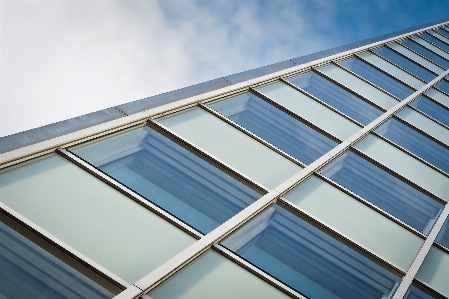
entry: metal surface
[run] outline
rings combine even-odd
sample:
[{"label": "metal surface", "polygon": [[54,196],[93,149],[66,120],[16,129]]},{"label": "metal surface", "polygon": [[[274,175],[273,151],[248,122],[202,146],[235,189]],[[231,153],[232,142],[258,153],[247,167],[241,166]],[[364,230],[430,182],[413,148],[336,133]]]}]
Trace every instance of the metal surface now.
[{"label": "metal surface", "polygon": [[[438,76],[438,74],[424,66],[418,62],[401,53],[390,47],[389,46],[388,44],[384,45],[389,48],[389,49],[393,51],[397,54],[409,60],[423,68],[429,72],[435,75],[436,76]],[[417,53],[410,49],[406,47],[401,44],[401,46],[402,46],[407,49],[419,56],[433,64],[433,62],[432,62],[426,58]]]},{"label": "metal surface", "polygon": [[[403,46],[403,47],[425,59],[431,63],[435,65],[444,70],[446,68],[440,65],[436,62],[432,61],[431,59],[426,57],[419,53],[407,47],[406,45],[402,44],[400,45]],[[417,45],[422,47],[427,50],[440,57],[443,59],[445,59],[442,57],[438,54],[425,47],[426,46],[421,45],[415,41],[411,39],[409,39],[411,42]]]}]

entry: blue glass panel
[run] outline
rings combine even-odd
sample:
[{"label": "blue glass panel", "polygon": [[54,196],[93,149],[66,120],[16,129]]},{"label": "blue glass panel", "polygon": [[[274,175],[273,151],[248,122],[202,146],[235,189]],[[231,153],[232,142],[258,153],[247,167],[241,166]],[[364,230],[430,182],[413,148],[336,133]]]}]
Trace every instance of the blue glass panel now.
[{"label": "blue glass panel", "polygon": [[76,299],[87,298],[91,299],[110,298],[116,296],[105,289],[45,250],[38,246],[9,227],[0,221],[0,298],[41,298],[56,299],[71,298]]},{"label": "blue glass panel", "polygon": [[449,95],[449,82],[445,80],[440,81],[437,85],[436,83],[436,86],[437,88]]},{"label": "blue glass panel", "polygon": [[447,52],[449,52],[449,45],[437,38],[427,33],[426,33],[421,36],[421,37],[438,47],[446,51]]},{"label": "blue glass panel", "polygon": [[436,103],[424,97],[420,97],[409,105],[419,110],[438,121],[447,126],[449,126],[449,109],[447,109]]},{"label": "blue glass panel", "polygon": [[339,64],[360,76],[367,80],[371,82],[393,95],[402,100],[409,96],[414,91],[408,87],[400,82],[388,76],[372,67],[368,64],[356,58],[351,58],[346,60],[338,62]]},{"label": "blue glass panel", "polygon": [[423,135],[419,132],[399,121],[395,119],[391,119],[380,127],[374,131],[382,136],[419,157],[449,174],[449,149],[439,144]]},{"label": "blue glass panel", "polygon": [[335,142],[294,118],[271,105],[251,93],[247,93],[211,105],[211,108],[232,120],[248,130],[306,164],[311,163],[337,145]]},{"label": "blue glass panel", "polygon": [[257,192],[193,154],[187,150],[148,127],[144,127],[74,150],[75,153],[122,183],[195,228],[204,233],[209,232],[256,200],[260,196]]},{"label": "blue glass panel", "polygon": [[436,75],[424,68],[418,64],[403,56],[393,50],[385,47],[375,50],[375,53],[387,60],[398,66],[426,82],[433,80],[436,76]]},{"label": "blue glass panel", "polygon": [[348,116],[364,125],[366,125],[382,114],[380,110],[340,87],[321,76],[313,72],[311,72],[288,79],[291,83],[304,90],[331,106],[342,112]]},{"label": "blue glass panel", "polygon": [[436,242],[447,248],[449,248],[449,217],[448,217],[445,222],[436,239]]},{"label": "blue glass panel", "polygon": [[406,39],[400,43],[412,50],[421,55],[425,57],[436,64],[448,70],[449,66],[449,61],[420,45],[410,40]]},{"label": "blue glass panel", "polygon": [[279,206],[275,206],[268,209],[224,241],[223,245],[271,275],[275,277],[311,299],[335,299],[362,298],[366,299],[383,298],[393,293],[393,289],[400,279],[372,261],[323,232],[309,223],[297,217]]},{"label": "blue glass panel", "polygon": [[405,299],[436,299],[437,297],[430,296],[430,295],[420,290],[412,285],[407,292],[404,298]]},{"label": "blue glass panel", "polygon": [[449,38],[449,32],[440,28],[441,29],[438,29],[435,31],[446,37]]},{"label": "blue glass panel", "polygon": [[356,154],[352,152],[347,152],[341,156],[320,171],[324,175],[378,207],[427,235],[443,207],[443,206],[424,194],[392,175],[374,165]]}]

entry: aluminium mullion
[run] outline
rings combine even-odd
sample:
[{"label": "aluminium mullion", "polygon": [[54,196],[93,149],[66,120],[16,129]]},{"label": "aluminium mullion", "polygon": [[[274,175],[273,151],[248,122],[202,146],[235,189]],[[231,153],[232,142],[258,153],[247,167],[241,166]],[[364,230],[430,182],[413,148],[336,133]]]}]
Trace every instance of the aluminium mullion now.
[{"label": "aluminium mullion", "polygon": [[446,247],[435,241],[433,245],[434,246],[441,250],[447,254],[449,255],[449,248]]},{"label": "aluminium mullion", "polygon": [[[376,108],[384,113],[388,110],[373,102],[372,101],[356,92],[349,87],[337,81],[319,70],[319,68],[312,68],[312,71],[323,77],[327,80],[338,86],[365,102]],[[391,95],[372,83],[363,78],[356,74],[339,65],[332,61],[330,64],[332,64],[337,67],[347,72],[352,75],[371,86],[388,95]],[[392,95],[393,98],[399,102],[401,101]]]},{"label": "aluminium mullion", "polygon": [[[439,46],[428,40],[424,37],[421,36],[423,35],[418,35],[415,37],[417,37],[425,41],[434,46],[440,50],[448,54],[449,54],[449,52],[447,50],[443,49]],[[443,43],[445,42],[443,41],[442,41]],[[427,48],[427,49],[431,50],[428,48]]]},{"label": "aluminium mullion", "polygon": [[447,299],[447,297],[437,291],[427,284],[428,283],[423,282],[416,278],[414,278],[411,285],[414,285],[416,288],[432,297],[432,298],[439,299]]},{"label": "aluminium mullion", "polygon": [[362,128],[363,124],[360,123],[344,113],[330,105],[326,103],[317,97],[311,94],[305,90],[293,84],[286,80],[287,78],[281,78],[278,80],[289,86],[302,93],[311,99],[315,101],[329,109],[343,117],[360,127]]},{"label": "aluminium mullion", "polygon": [[[384,46],[393,51],[397,54],[418,65],[423,68],[427,71],[435,75],[436,77],[440,75],[424,66],[420,63],[410,58],[391,47],[387,44]],[[397,44],[403,47],[417,55],[433,64],[434,64],[433,62],[419,54],[410,49],[405,46],[401,44]],[[441,68],[442,67],[438,66],[439,67]]]},{"label": "aluminium mullion", "polygon": [[[439,67],[444,70],[446,70],[446,68],[433,61],[419,53],[409,48],[405,45],[401,43],[400,45],[418,55],[427,60],[431,63]],[[410,41],[413,43],[431,52],[435,55],[439,56],[440,58],[445,60],[449,62],[449,60],[446,59],[437,53],[424,46],[409,38],[406,39]]]},{"label": "aluminium mullion", "polygon": [[439,32],[435,31],[429,31],[428,34],[429,34],[440,41],[448,45],[449,47],[449,41],[444,40],[441,38],[444,38],[448,40],[449,40],[449,38],[446,37],[440,34]]},{"label": "aluminium mullion", "polygon": [[251,138],[253,138],[264,146],[269,148],[285,158],[298,165],[305,168],[306,164],[300,161],[289,154],[280,149],[276,146],[270,143],[264,139],[248,130],[220,113],[205,105],[201,103],[197,105],[204,110],[237,129],[245,134]]},{"label": "aluminium mullion", "polygon": [[[410,109],[422,115],[445,128],[449,131],[449,127],[446,125],[435,119],[431,116],[412,106],[406,106]],[[409,125],[413,127],[415,127],[414,126],[404,120],[403,119],[396,116],[396,118],[400,119],[405,122]],[[441,105],[443,104],[441,104],[433,100],[431,100],[435,103]],[[435,137],[432,137],[432,140],[436,140]],[[426,133],[426,136],[430,136],[430,135]],[[441,141],[437,141],[440,143],[441,143]],[[446,107],[441,107],[444,108]]]},{"label": "aluminium mullion", "polygon": [[274,277],[267,273],[262,270],[245,259],[228,249],[224,246],[219,244],[213,244],[212,247],[213,250],[216,251],[225,257],[229,259],[263,280],[278,289],[291,297],[298,299],[308,299],[290,287]]}]

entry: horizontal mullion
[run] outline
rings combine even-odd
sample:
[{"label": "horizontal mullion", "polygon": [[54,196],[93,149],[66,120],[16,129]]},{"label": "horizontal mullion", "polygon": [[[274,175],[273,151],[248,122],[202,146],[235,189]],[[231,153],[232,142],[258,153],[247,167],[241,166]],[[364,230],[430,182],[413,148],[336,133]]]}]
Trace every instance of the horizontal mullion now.
[{"label": "horizontal mullion", "polygon": [[[414,60],[399,52],[394,49],[388,45],[385,46],[389,48],[389,49],[393,51],[397,54],[418,65],[423,68],[427,71],[435,75],[436,77],[440,75],[431,70],[426,67],[420,63]],[[428,59],[417,53],[405,46],[401,44],[398,44],[401,46],[412,52],[417,55],[433,64],[436,64],[434,63]],[[439,65],[438,67],[440,67]]]}]

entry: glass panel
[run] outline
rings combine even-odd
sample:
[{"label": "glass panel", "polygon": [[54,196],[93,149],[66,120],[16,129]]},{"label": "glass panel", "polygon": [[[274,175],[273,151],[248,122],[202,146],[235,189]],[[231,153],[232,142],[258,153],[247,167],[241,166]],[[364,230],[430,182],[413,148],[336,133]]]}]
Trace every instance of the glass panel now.
[{"label": "glass panel", "polygon": [[319,70],[333,79],[354,91],[372,102],[387,110],[392,107],[396,105],[398,101],[390,96],[360,79],[356,77],[344,70],[332,64],[319,68]]},{"label": "glass panel", "polygon": [[148,127],[144,127],[79,148],[73,151],[78,155],[119,181],[177,217],[204,233],[208,233],[256,200],[261,195],[230,176],[163,136]]},{"label": "glass panel", "polygon": [[73,248],[131,284],[141,278],[195,241],[192,237],[177,228],[78,167],[54,153],[45,157],[2,170],[0,177],[0,201],[24,216]]},{"label": "glass panel", "polygon": [[223,243],[224,245],[263,270],[290,286],[311,299],[320,298],[333,299],[342,298],[382,298],[392,294],[400,279],[365,257],[324,233],[317,228],[278,206],[270,208],[226,239]]},{"label": "glass panel", "polygon": [[352,152],[346,152],[319,172],[378,207],[419,231],[425,234],[429,233],[435,222],[437,217],[443,208],[441,204],[392,175]]},{"label": "glass panel", "polygon": [[444,30],[440,28],[441,29],[438,29],[435,31],[442,35],[446,37],[447,38],[449,38],[449,32]]},{"label": "glass panel", "polygon": [[444,36],[444,35],[440,34],[442,33],[430,31],[428,34],[432,36],[440,41],[444,42],[445,44],[449,45],[449,38]]},{"label": "glass panel", "polygon": [[428,49],[442,57],[446,59],[448,59],[449,57],[449,53],[446,52],[442,50],[436,46],[423,39],[418,37],[414,37],[413,40],[422,46]]},{"label": "glass panel", "polygon": [[268,189],[273,189],[286,180],[301,170],[303,168],[272,150],[268,148],[249,136],[198,107],[163,119],[157,120],[163,125],[181,136],[187,140],[235,169]]},{"label": "glass panel", "polygon": [[294,118],[271,105],[251,93],[247,93],[211,105],[210,107],[265,140],[306,164],[311,163],[336,146],[335,142]]},{"label": "glass panel", "polygon": [[449,110],[443,107],[424,97],[420,97],[409,105],[419,110],[438,121],[445,125],[449,127]]},{"label": "glass panel", "polygon": [[[372,252],[395,265],[402,270],[407,271],[420,249],[424,241],[413,233],[395,223],[364,204],[360,202],[329,184],[313,176],[307,180],[284,197],[286,199],[299,207],[299,208],[343,235],[368,249]],[[406,252],[403,248],[407,248]]]},{"label": "glass panel", "polygon": [[425,94],[429,96],[433,99],[447,107],[449,107],[449,96],[448,96],[437,90],[433,88],[430,88]]},{"label": "glass panel", "polygon": [[404,57],[392,50],[386,47],[378,49],[374,52],[379,55],[385,59],[400,67],[410,73],[421,79],[426,82],[429,82],[437,76],[432,73],[421,66],[410,60]]},{"label": "glass panel", "polygon": [[83,298],[90,299],[111,298],[116,295],[99,285],[58,258],[32,242],[2,222],[0,222],[0,298],[47,298],[58,299],[69,298],[78,299]]},{"label": "glass panel", "polygon": [[426,58],[433,62],[439,66],[445,68],[445,69],[449,68],[449,61],[446,60],[442,57],[436,54],[422,46],[408,39],[401,42],[401,44],[405,46]]},{"label": "glass panel", "polygon": [[449,217],[448,217],[445,222],[437,237],[435,242],[439,243],[440,245],[444,246],[449,249]]},{"label": "glass panel", "polygon": [[339,62],[339,64],[374,84],[393,95],[400,99],[404,99],[414,92],[413,90],[396,80],[388,76],[372,67],[366,63],[354,57],[349,59]]},{"label": "glass panel", "polygon": [[413,182],[436,195],[445,201],[449,201],[449,178],[417,160],[392,145],[373,135],[368,135],[354,146],[355,147],[377,161]]},{"label": "glass panel", "polygon": [[163,299],[168,298],[175,299],[227,299],[234,298],[238,299],[283,298],[291,298],[251,273],[219,254],[211,250],[209,251],[184,268],[148,294],[153,299]]},{"label": "glass panel", "polygon": [[382,114],[382,112],[373,106],[338,86],[321,76],[313,72],[310,72],[305,74],[288,79],[288,81],[302,89],[355,120],[364,125],[366,125]]},{"label": "glass panel", "polygon": [[449,285],[448,281],[449,275],[449,255],[436,247],[432,247],[426,257],[417,274],[416,273],[416,278],[426,283],[431,287],[440,293],[448,297],[449,297]]},{"label": "glass panel", "polygon": [[370,52],[366,52],[362,54],[361,53],[360,57],[393,76],[398,79],[417,89],[419,89],[425,85],[425,83],[406,72],[397,67],[385,60],[374,54]]},{"label": "glass panel", "polygon": [[395,119],[391,119],[386,123],[374,131],[375,132],[426,161],[449,174],[449,149],[432,140],[410,127]]},{"label": "glass panel", "polygon": [[[447,52],[449,52],[449,44],[446,44],[444,41],[440,40],[445,38],[441,36],[434,37],[436,36],[434,36],[428,33],[426,33],[421,36],[421,37],[431,43],[438,47]],[[436,37],[440,37],[442,38],[439,38]]]},{"label": "glass panel", "polygon": [[404,298],[405,299],[433,299],[438,297],[436,297],[430,296],[430,295],[420,290],[414,286],[412,285],[407,292]]},{"label": "glass panel", "polygon": [[442,91],[446,93],[447,94],[449,94],[449,82],[445,80],[440,81],[437,85],[436,83],[436,86],[437,88]]},{"label": "glass panel", "polygon": [[347,119],[324,106],[304,94],[285,84],[280,82],[279,82],[273,84],[257,89],[265,95],[279,104],[307,120],[341,140],[347,139],[361,129],[359,126]]},{"label": "glass panel", "polygon": [[432,71],[437,74],[441,74],[444,70],[444,69],[436,65],[428,60],[424,58],[412,51],[407,48],[406,48],[399,44],[390,44],[389,47],[409,58],[413,60],[424,67]]}]

